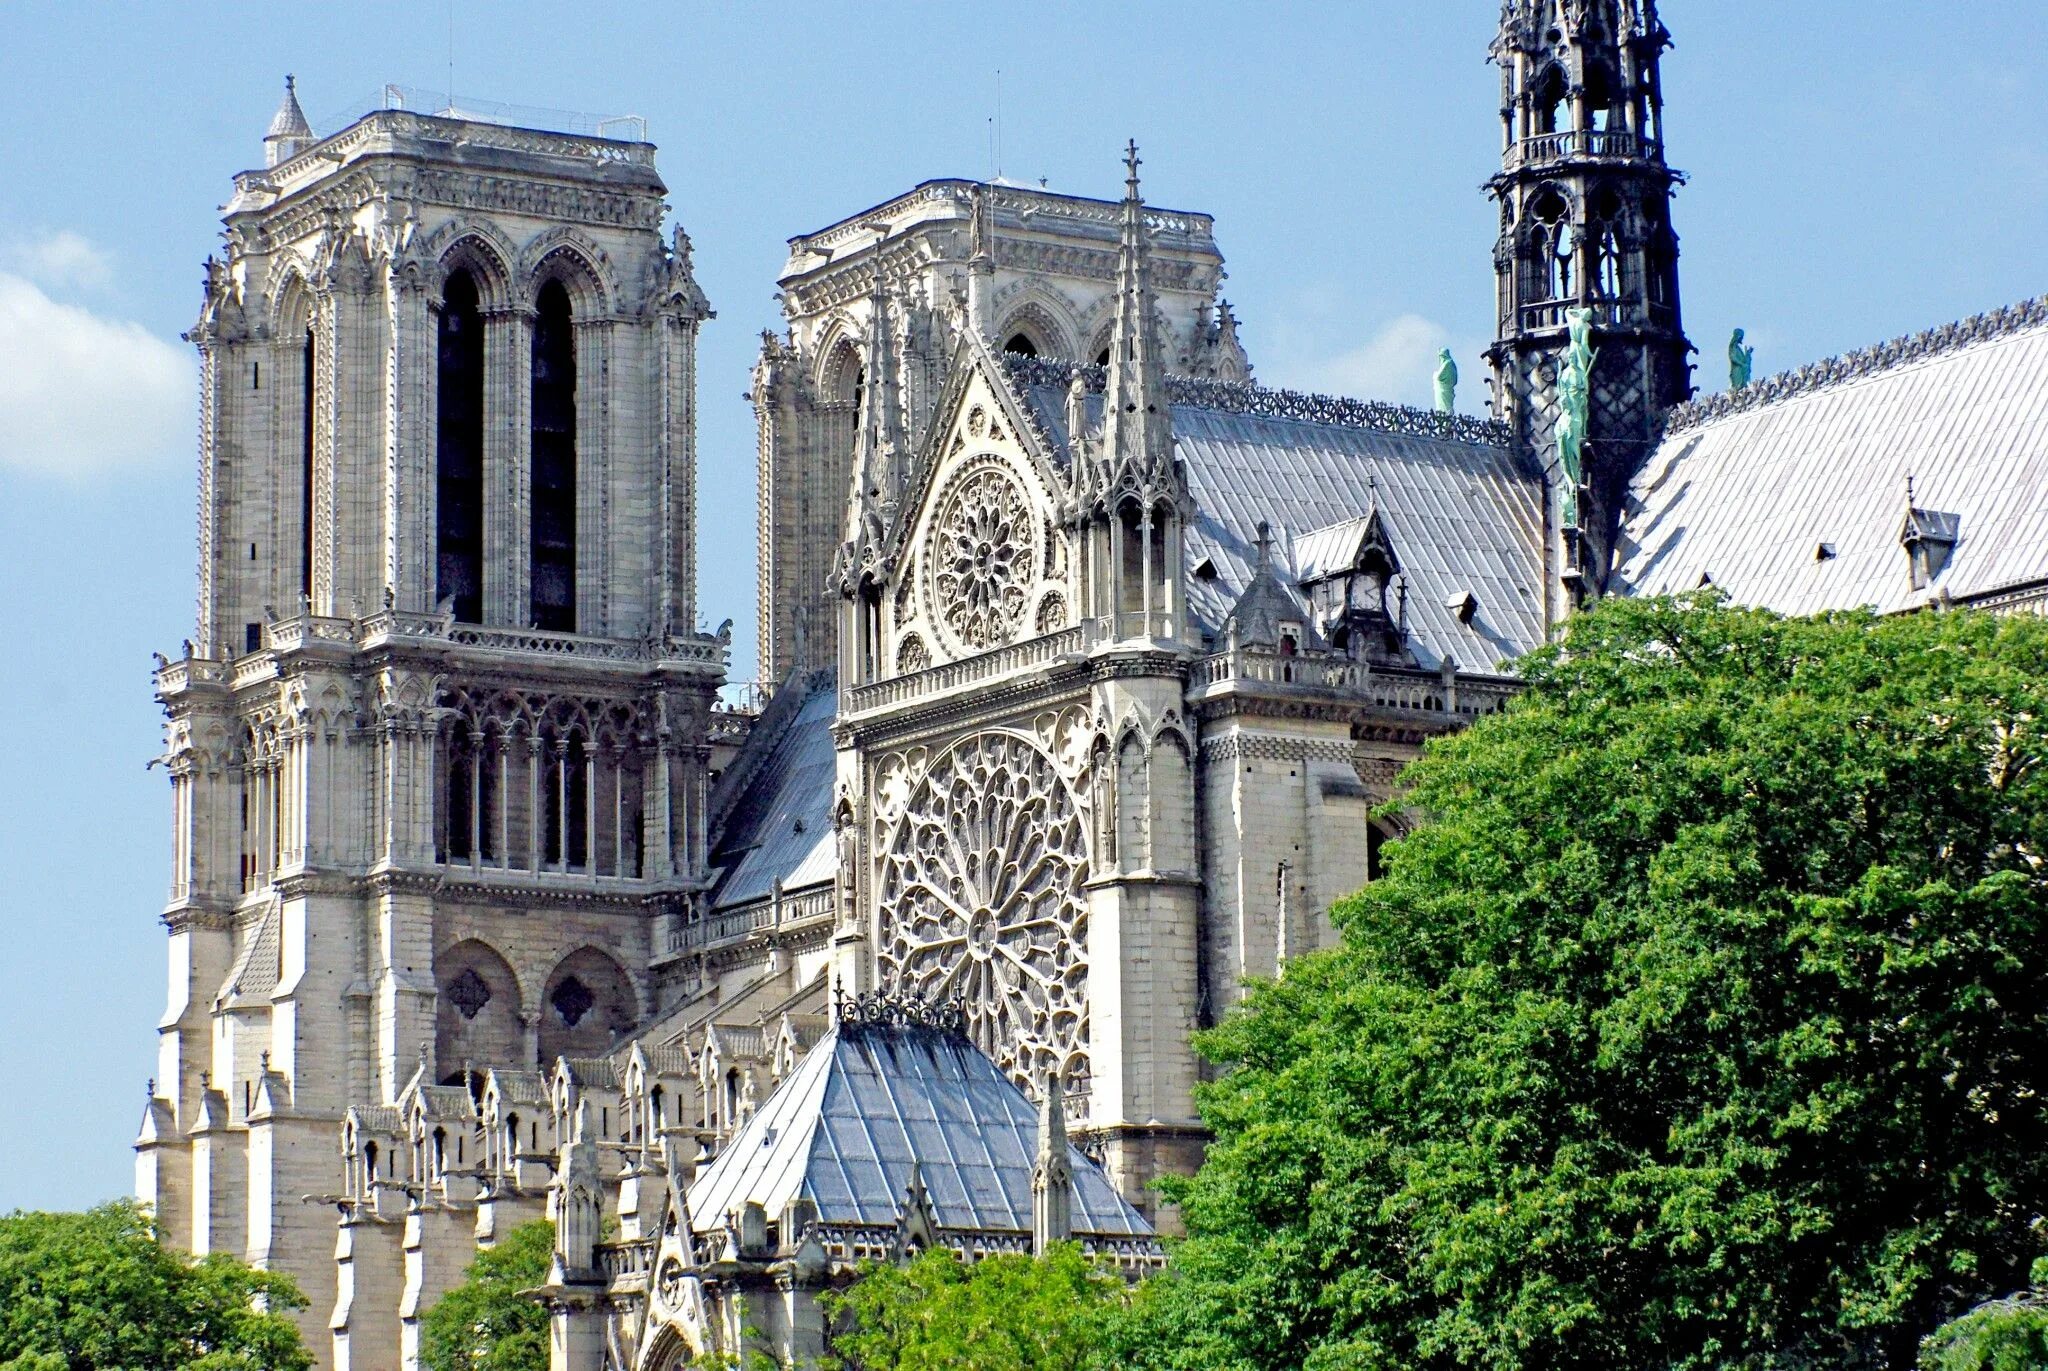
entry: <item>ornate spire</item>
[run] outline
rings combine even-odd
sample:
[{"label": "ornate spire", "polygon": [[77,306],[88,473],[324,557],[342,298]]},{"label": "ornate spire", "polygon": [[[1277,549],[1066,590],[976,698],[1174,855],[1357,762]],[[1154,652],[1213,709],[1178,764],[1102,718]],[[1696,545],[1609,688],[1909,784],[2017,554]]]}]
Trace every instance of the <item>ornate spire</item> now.
[{"label": "ornate spire", "polygon": [[1072,1234],[1072,1176],[1064,1106],[1057,1073],[1046,1079],[1040,1103],[1036,1154],[1032,1177],[1033,1207],[1033,1255],[1043,1255],[1050,1243],[1068,1240]]},{"label": "ornate spire", "polygon": [[1169,412],[1154,326],[1154,300],[1150,278],[1149,239],[1139,187],[1137,147],[1133,140],[1126,148],[1126,188],[1122,206],[1120,251],[1115,320],[1111,342],[1104,429],[1105,459],[1123,478],[1148,487],[1157,483],[1171,467],[1172,447]]},{"label": "ornate spire", "polygon": [[266,167],[273,167],[294,156],[314,141],[312,130],[296,97],[294,76],[287,74],[285,81],[285,93],[265,135]]}]

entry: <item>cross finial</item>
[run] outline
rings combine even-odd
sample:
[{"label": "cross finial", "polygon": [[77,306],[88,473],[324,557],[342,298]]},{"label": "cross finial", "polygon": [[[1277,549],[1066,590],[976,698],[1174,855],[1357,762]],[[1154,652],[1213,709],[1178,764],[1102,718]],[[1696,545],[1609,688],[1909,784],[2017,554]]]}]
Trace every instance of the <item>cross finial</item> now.
[{"label": "cross finial", "polygon": [[270,1069],[270,1051],[266,1049],[259,1053],[260,1070],[267,1075]]},{"label": "cross finial", "polygon": [[1270,556],[1272,541],[1270,527],[1267,521],[1262,520],[1258,523],[1256,534],[1257,566],[1260,571],[1267,569],[1270,564]]},{"label": "cross finial", "polygon": [[1126,185],[1127,199],[1135,201],[1140,199],[1138,169],[1141,164],[1135,139],[1127,141],[1126,155],[1127,177]]},{"label": "cross finial", "polygon": [[295,93],[295,78],[293,74],[287,73],[286,77],[287,93]]}]

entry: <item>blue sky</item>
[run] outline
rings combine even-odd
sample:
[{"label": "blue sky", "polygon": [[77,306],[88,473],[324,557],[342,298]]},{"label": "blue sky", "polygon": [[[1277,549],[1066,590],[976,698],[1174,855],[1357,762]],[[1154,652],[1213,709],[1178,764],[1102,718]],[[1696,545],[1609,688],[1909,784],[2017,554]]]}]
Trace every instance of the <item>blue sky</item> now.
[{"label": "blue sky", "polygon": [[[1419,402],[1437,346],[1454,347],[1474,398],[1491,310],[1491,213],[1478,188],[1498,160],[1497,79],[1484,60],[1495,4],[1108,4],[548,4],[92,4],[10,0],[0,27],[0,696],[10,705],[0,793],[0,1207],[74,1207],[124,1192],[165,987],[161,909],[168,862],[167,785],[144,765],[160,746],[148,656],[190,633],[194,537],[192,361],[182,344],[232,171],[254,164],[286,70],[321,133],[391,82],[442,89],[475,99],[644,117],[715,308],[701,360],[703,617],[736,619],[735,677],[751,673],[753,420],[741,397],[759,329],[778,322],[772,294],[785,240],[936,176],[989,174],[997,69],[1002,71],[1002,172],[1082,194],[1115,195],[1124,138],[1140,141],[1149,200],[1214,213],[1247,346],[1263,381]],[[1747,327],[1762,374],[2048,290],[2047,7],[2034,0],[1939,4],[1884,0],[1665,0],[1678,47],[1666,60],[1670,159],[1693,175],[1676,208],[1686,317],[1708,387],[1726,380],[1720,352],[1732,325]]]}]

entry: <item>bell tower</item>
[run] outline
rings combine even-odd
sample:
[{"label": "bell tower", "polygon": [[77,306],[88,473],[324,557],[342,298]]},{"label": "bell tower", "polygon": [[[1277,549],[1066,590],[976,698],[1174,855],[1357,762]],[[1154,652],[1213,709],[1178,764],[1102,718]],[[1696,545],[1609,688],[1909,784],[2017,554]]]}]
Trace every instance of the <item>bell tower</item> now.
[{"label": "bell tower", "polygon": [[1502,71],[1503,166],[1487,187],[1501,214],[1496,249],[1498,335],[1490,351],[1494,411],[1546,473],[1552,616],[1605,588],[1627,483],[1654,447],[1667,410],[1690,395],[1689,344],[1682,329],[1670,200],[1685,177],[1665,164],[1659,61],[1671,41],[1652,0],[1505,0],[1491,58]]}]

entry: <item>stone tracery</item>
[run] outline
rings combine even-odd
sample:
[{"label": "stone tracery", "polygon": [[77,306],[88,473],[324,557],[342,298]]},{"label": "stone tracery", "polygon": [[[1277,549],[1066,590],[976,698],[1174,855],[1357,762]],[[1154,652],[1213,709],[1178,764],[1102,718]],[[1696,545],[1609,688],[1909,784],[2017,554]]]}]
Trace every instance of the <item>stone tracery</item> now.
[{"label": "stone tracery", "polygon": [[878,958],[884,988],[930,1001],[963,1000],[969,1035],[1012,1076],[1033,1089],[1053,1072],[1067,1082],[1084,1082],[1088,1074],[1087,923],[1083,888],[1088,876],[1087,834],[1072,791],[1049,754],[1022,736],[992,732],[971,737],[938,757],[914,787],[882,857],[877,905],[881,918]]},{"label": "stone tracery", "polygon": [[1036,572],[1036,547],[1030,506],[1020,486],[1000,464],[990,463],[976,466],[957,479],[941,503],[925,559],[931,569],[932,601],[946,630],[964,650],[980,651],[1003,645],[1015,637],[1025,615]]}]

